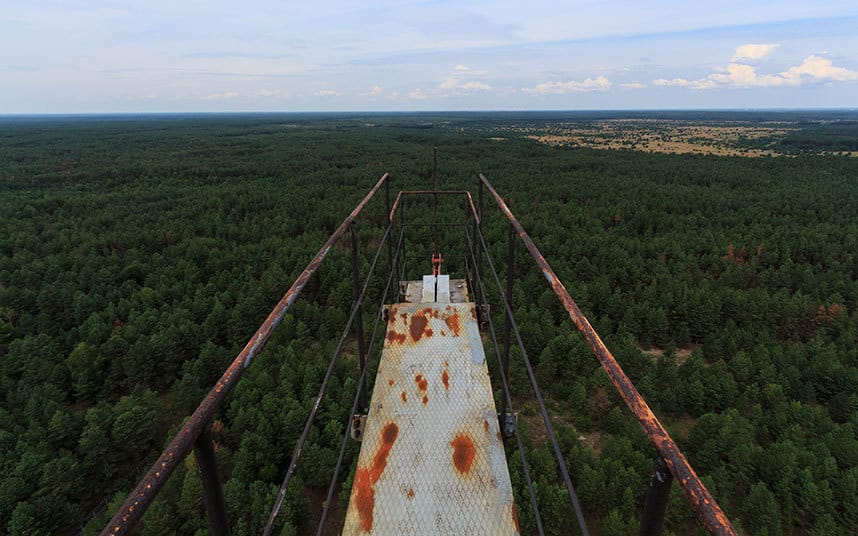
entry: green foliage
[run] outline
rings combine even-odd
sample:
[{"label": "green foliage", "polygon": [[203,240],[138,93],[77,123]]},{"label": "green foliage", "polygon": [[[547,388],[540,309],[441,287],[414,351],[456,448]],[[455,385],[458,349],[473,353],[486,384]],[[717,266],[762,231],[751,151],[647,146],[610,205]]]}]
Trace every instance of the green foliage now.
[{"label": "green foliage", "polygon": [[[585,114],[529,114],[378,116],[293,115],[85,120],[0,118],[0,504],[0,534],[71,533],[94,516],[85,535],[103,526],[169,438],[210,388],[328,235],[384,171],[393,172],[393,190],[425,187],[431,176],[431,146],[440,146],[442,186],[473,189],[477,172],[484,172],[507,199],[566,286],[731,517],[749,534],[839,534],[858,526],[858,217],[858,162],[853,158],[799,154],[850,149],[856,137],[851,122],[801,124],[782,141],[795,158],[742,158],[554,148],[527,139],[524,128],[590,119]],[[260,534],[352,302],[350,254],[346,243],[337,245],[216,416],[215,442],[233,534]],[[523,247],[517,250],[513,302],[521,333],[556,423],[559,440],[588,517],[601,534],[628,534],[636,528],[654,452]],[[356,360],[350,339],[323,403],[280,517],[289,534],[304,534],[315,526],[354,394]],[[568,535],[572,515],[566,491],[537,422],[520,351],[512,347],[510,380],[547,532]],[[191,458],[175,472],[144,518],[144,534],[205,533],[199,480]],[[376,199],[359,219],[360,267],[365,274],[385,216],[384,202]],[[487,201],[483,232],[496,264],[505,269],[507,224]],[[673,486],[665,528],[675,534],[694,534],[701,529],[677,486]],[[522,527],[535,527],[516,450],[507,448]],[[670,119],[804,120],[806,116],[724,114]],[[335,495],[332,525],[344,514],[352,473]],[[416,256],[426,233],[409,230],[408,245]],[[440,218],[461,218],[461,205],[441,205]],[[451,254],[444,268],[459,278],[465,267]],[[459,251],[463,238],[445,234],[444,251]],[[369,304],[379,300],[384,281],[371,281]],[[405,278],[417,278],[429,266],[410,264]],[[344,468],[354,467],[357,445],[348,447]],[[412,206],[415,219],[432,213]]]}]

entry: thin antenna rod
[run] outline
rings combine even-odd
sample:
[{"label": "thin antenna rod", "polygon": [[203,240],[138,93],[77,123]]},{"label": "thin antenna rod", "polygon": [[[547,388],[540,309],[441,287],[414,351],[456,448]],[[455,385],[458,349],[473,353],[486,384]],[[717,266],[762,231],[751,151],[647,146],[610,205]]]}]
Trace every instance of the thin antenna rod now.
[{"label": "thin antenna rod", "polygon": [[[438,278],[440,274],[440,265],[436,266],[437,260],[440,256],[438,251],[437,232],[438,193],[433,195],[434,199],[433,230],[433,241],[434,245],[432,258],[434,282],[434,301],[437,302],[438,282]],[[438,161],[437,146],[433,146],[433,150],[434,170],[433,168],[434,187],[434,191],[438,192]]]}]

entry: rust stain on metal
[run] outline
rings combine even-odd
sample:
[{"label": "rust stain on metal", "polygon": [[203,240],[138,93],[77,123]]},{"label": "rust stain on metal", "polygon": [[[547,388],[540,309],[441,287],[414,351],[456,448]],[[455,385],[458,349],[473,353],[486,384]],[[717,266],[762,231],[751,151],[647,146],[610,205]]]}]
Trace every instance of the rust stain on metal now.
[{"label": "rust stain on metal", "polygon": [[428,396],[427,392],[428,388],[428,380],[421,374],[417,374],[415,377],[415,382],[418,388],[423,394],[422,401],[423,405],[426,405],[428,402]]},{"label": "rust stain on metal", "polygon": [[420,340],[428,323],[428,320],[426,316],[422,314],[412,316],[409,329],[412,340],[416,342]]},{"label": "rust stain on metal", "polygon": [[452,332],[454,336],[458,337],[460,328],[458,310],[454,310],[453,314],[445,316],[444,319],[445,323]]},{"label": "rust stain on metal", "polygon": [[414,496],[414,492],[413,488],[409,488],[406,493],[409,499],[412,499]]},{"label": "rust stain on metal", "polygon": [[428,380],[425,379],[422,374],[419,374],[415,376],[415,382],[417,385],[419,390],[424,392],[427,390],[428,386]]},{"label": "rust stain on metal", "polygon": [[405,342],[406,336],[393,330],[389,330],[387,334],[387,338],[390,343],[402,344]]},{"label": "rust stain on metal", "polygon": [[484,176],[480,174],[480,178],[535,260],[553,290],[567,311],[576,327],[582,334],[617,390],[640,423],[646,434],[666,463],[689,502],[710,532],[717,535],[737,535],[736,530],[688,462],[684,456],[601,339],[539,250],[503,200]]},{"label": "rust stain on metal", "polygon": [[518,517],[517,510],[514,503],[511,506],[511,511],[512,517],[516,532],[520,532],[519,520]]},{"label": "rust stain on metal", "polygon": [[474,459],[476,449],[473,441],[467,434],[460,433],[450,442],[453,449],[452,461],[454,466],[459,473],[464,474],[469,472]]},{"label": "rust stain on metal", "polygon": [[403,403],[407,403],[407,397],[406,392],[407,391],[403,390],[400,396]]},{"label": "rust stain on metal", "polygon": [[388,385],[391,386],[393,386],[395,382],[394,381],[393,379],[389,379],[388,381]]},{"label": "rust stain on metal", "polygon": [[427,307],[427,308],[422,309],[418,314],[420,314],[427,317],[438,318],[439,313],[438,313],[437,309],[435,309]]},{"label": "rust stain on metal", "polygon": [[443,383],[446,390],[449,390],[449,374],[447,370],[445,369],[442,373],[441,378]]},{"label": "rust stain on metal", "polygon": [[371,532],[373,524],[373,513],[375,504],[374,493],[374,487],[385,468],[391,449],[397,438],[399,430],[397,423],[392,422],[385,425],[381,435],[382,443],[375,455],[371,467],[356,469],[353,491],[356,495],[355,502],[360,520],[361,526],[365,532]]},{"label": "rust stain on metal", "polygon": [[489,434],[489,425],[488,421],[484,419],[483,423],[483,427],[486,434]]}]

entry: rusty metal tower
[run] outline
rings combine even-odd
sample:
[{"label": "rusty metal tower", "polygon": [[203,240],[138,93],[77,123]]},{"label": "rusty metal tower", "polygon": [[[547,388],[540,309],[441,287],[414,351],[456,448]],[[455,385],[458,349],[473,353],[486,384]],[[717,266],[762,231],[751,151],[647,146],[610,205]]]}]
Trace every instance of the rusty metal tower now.
[{"label": "rusty metal tower", "polygon": [[[544,533],[524,445],[517,428],[509,380],[510,346],[516,344],[556,462],[558,482],[563,482],[576,517],[568,532],[590,533],[517,324],[511,302],[516,242],[521,241],[657,451],[640,527],[640,535],[659,535],[671,484],[674,479],[711,534],[736,535],[735,529],[567,291],[542,254],[489,181],[482,174],[477,179],[478,199],[476,205],[469,191],[437,188],[437,156],[433,190],[401,190],[391,204],[389,175],[383,175],[317,253],[101,533],[105,536],[124,534],[135,526],[178,464],[194,448],[211,534],[230,534],[217,466],[208,431],[216,412],[333,247],[347,232],[350,236],[355,301],[303,429],[290,458],[264,533],[275,533],[280,511],[337,361],[349,336],[356,338],[359,356],[358,380],[348,421],[343,423],[342,441],[316,534],[323,533],[339,485],[348,442],[362,442],[342,530],[342,534],[495,534]],[[383,186],[385,190],[385,229],[362,285],[358,265],[357,217]],[[487,190],[509,225],[506,286],[500,279],[483,232],[483,196]],[[367,345],[362,320],[366,293],[384,251],[387,258],[387,279]],[[434,231],[432,253],[418,250],[422,279],[407,278],[406,230],[419,224]],[[437,229],[447,226],[461,228],[464,243],[444,252],[446,260],[459,260],[457,279],[443,273]],[[527,495],[515,502],[505,448],[517,450]],[[432,222],[416,223],[406,218],[405,204],[429,198],[435,202]],[[438,198],[461,199],[464,216],[455,222],[438,222]],[[366,381],[377,344],[382,346],[370,400]],[[529,508],[534,526],[519,527],[517,508]],[[495,357],[497,374],[491,379],[486,355]],[[499,336],[492,313],[504,322]],[[499,387],[501,393],[496,405],[494,393]]]}]

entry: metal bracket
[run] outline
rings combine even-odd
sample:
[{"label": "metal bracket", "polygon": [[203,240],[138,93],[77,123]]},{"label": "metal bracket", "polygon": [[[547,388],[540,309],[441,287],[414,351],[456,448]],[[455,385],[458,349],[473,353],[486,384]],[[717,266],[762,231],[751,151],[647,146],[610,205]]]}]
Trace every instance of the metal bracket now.
[{"label": "metal bracket", "polygon": [[355,415],[352,421],[350,430],[350,434],[353,440],[360,442],[362,440],[367,417],[367,415]]},{"label": "metal bracket", "polygon": [[504,414],[499,414],[498,416],[502,434],[505,439],[513,437],[516,433],[517,429],[517,414],[506,413]]},{"label": "metal bracket", "polygon": [[485,304],[477,307],[478,320],[481,328],[485,328],[487,326],[488,320],[490,313],[490,304]]}]

